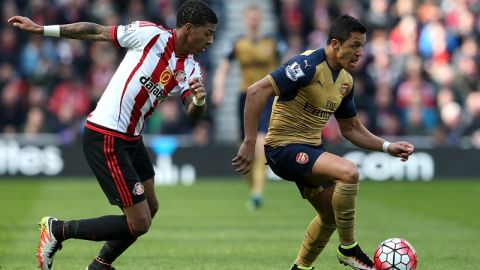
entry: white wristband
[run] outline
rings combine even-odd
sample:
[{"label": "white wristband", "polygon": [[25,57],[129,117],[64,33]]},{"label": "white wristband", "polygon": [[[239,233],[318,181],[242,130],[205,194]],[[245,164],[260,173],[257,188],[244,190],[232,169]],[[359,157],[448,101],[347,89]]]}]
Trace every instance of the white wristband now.
[{"label": "white wristband", "polygon": [[193,95],[193,100],[192,100],[195,105],[198,106],[203,106],[205,103],[205,98],[200,100],[199,100],[194,96]]},{"label": "white wristband", "polygon": [[383,152],[388,153],[389,153],[388,150],[388,148],[391,143],[387,141],[384,141],[382,145],[382,148]]},{"label": "white wristband", "polygon": [[48,25],[43,27],[43,35],[45,36],[56,37],[60,37],[60,25]]}]

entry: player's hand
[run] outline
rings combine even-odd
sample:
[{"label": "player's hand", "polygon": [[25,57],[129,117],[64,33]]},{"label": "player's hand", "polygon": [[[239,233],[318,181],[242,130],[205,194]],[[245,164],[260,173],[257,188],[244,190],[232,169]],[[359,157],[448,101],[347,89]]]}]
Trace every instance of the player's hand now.
[{"label": "player's hand", "polygon": [[196,77],[189,80],[189,88],[192,93],[198,101],[205,99],[206,95],[206,92],[201,78],[200,77]]},{"label": "player's hand", "polygon": [[22,30],[36,34],[43,34],[43,26],[41,26],[33,22],[33,21],[26,17],[20,16],[14,16],[9,19],[8,20],[7,22],[18,28]]},{"label": "player's hand", "polygon": [[232,164],[235,168],[235,171],[243,174],[247,174],[251,170],[252,166],[252,162],[254,157],[255,151],[255,141],[251,142],[247,141],[244,140],[244,141],[239,148],[238,152],[235,158],[232,159]]},{"label": "player's hand", "polygon": [[407,161],[409,157],[413,152],[414,151],[414,147],[413,145],[409,143],[404,141],[399,141],[401,142],[396,142],[392,143],[389,145],[387,150],[390,155],[401,158],[401,161]]}]

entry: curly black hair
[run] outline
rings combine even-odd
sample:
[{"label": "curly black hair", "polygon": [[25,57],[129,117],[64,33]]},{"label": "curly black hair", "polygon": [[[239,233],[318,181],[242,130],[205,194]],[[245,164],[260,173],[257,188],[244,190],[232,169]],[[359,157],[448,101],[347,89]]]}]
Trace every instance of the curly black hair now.
[{"label": "curly black hair", "polygon": [[186,24],[186,23],[190,23],[196,26],[202,26],[208,23],[217,24],[218,20],[217,16],[214,12],[208,5],[201,1],[196,0],[192,0],[184,3],[180,6],[177,12],[177,16],[176,27],[178,28]]}]

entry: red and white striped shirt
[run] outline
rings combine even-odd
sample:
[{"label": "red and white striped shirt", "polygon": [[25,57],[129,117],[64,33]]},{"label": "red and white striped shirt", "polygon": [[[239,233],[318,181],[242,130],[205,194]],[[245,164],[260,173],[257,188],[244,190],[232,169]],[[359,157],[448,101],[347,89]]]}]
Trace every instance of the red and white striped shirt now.
[{"label": "red and white striped shirt", "polygon": [[178,55],[175,51],[176,34],[174,30],[167,30],[150,22],[137,21],[130,24],[113,27],[111,33],[112,41],[116,47],[128,48],[127,53],[107,86],[94,111],[88,116],[86,127],[102,133],[107,133],[114,136],[120,136],[126,139],[132,139],[140,136],[143,130],[145,121],[154,111],[158,104],[166,100],[169,96],[180,95],[183,100],[191,94],[188,84],[189,79],[202,76],[199,64],[194,60],[192,55]]}]

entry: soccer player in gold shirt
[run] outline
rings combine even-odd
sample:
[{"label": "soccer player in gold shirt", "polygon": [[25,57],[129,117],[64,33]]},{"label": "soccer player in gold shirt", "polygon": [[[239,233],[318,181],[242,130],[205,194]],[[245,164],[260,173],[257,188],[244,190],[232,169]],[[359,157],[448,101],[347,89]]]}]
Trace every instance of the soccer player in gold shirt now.
[{"label": "soccer player in gold shirt", "polygon": [[[246,33],[237,39],[230,47],[225,58],[221,60],[216,71],[213,86],[212,103],[217,106],[223,101],[224,91],[224,86],[230,66],[230,63],[235,60],[238,62],[241,72],[241,79],[240,94],[238,98],[238,113],[240,136],[242,140],[244,139],[243,128],[243,118],[247,87],[251,85],[265,76],[272,70],[276,68],[280,62],[280,57],[282,53],[282,45],[279,46],[277,40],[272,37],[264,35],[260,32],[260,27],[262,16],[261,10],[256,6],[247,6],[244,12],[244,22],[246,29]],[[252,172],[247,175],[247,179],[249,186],[250,197],[248,203],[248,207],[253,210],[258,209],[263,203],[263,194],[266,181],[266,161],[263,148],[263,144],[269,123],[273,98],[270,98],[267,105],[261,114],[258,126],[257,141],[257,148],[252,167]]]},{"label": "soccer player in gold shirt", "polygon": [[359,173],[354,163],[324,150],[321,139],[321,132],[332,113],[338,122],[342,136],[358,147],[375,151],[383,151],[404,161],[408,160],[414,149],[414,145],[403,141],[391,143],[370,133],[358,119],[353,94],[353,79],[348,71],[353,69],[361,57],[366,40],[367,28],[356,19],[346,14],[334,20],[329,31],[329,37],[325,48],[308,51],[294,57],[277,69],[248,88],[245,109],[245,138],[232,162],[238,172],[246,173],[250,171],[255,150],[256,128],[260,113],[270,96],[275,96],[270,125],[265,141],[265,152],[268,164],[275,173],[284,179],[295,182],[303,198],[307,199],[318,213],[308,226],[302,245],[291,270],[313,269],[312,265],[327,243],[336,229],[339,236],[340,244],[337,251],[337,256],[340,262],[358,270],[373,270],[374,266],[370,258],[360,249],[355,234],[355,200],[359,186]]}]

